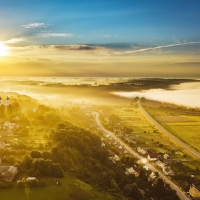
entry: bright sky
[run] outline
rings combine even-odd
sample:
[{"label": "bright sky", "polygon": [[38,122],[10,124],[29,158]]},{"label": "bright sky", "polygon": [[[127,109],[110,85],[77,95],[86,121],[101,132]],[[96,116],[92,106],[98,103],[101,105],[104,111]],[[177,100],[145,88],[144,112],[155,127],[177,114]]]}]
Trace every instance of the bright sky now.
[{"label": "bright sky", "polygon": [[176,0],[172,1],[166,0],[156,0],[152,1],[148,0],[117,0],[113,1],[105,0],[98,1],[90,0],[73,1],[65,0],[33,0],[0,0],[0,66],[1,76],[143,76],[169,76],[174,77],[187,76],[200,76],[200,14],[199,10],[200,4],[200,0]]}]

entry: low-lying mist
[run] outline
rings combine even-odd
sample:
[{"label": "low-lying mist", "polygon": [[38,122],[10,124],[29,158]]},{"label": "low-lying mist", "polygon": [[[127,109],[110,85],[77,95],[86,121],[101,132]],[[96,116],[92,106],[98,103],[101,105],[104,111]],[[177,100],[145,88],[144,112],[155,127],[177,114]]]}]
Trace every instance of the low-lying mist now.
[{"label": "low-lying mist", "polygon": [[159,89],[155,89],[145,90],[138,92],[112,92],[112,94],[127,98],[131,98],[130,99],[138,96],[139,97],[143,97],[148,99],[160,101],[182,105],[189,107],[200,107],[200,103],[199,98],[200,100],[200,83],[196,82],[198,83],[183,83],[179,85],[173,85],[171,86],[171,90]]},{"label": "low-lying mist", "polygon": [[6,95],[1,92],[15,92],[22,95],[27,95],[40,101],[45,104],[55,107],[62,106],[68,102],[81,103],[81,102],[97,104],[113,104],[130,103],[132,98],[136,97],[136,96],[154,100],[172,103],[192,107],[200,107],[200,82],[187,82],[187,80],[171,79],[136,79],[131,81],[127,78],[72,78],[50,78],[20,79],[14,78],[16,79],[0,79],[0,96],[4,97]]}]

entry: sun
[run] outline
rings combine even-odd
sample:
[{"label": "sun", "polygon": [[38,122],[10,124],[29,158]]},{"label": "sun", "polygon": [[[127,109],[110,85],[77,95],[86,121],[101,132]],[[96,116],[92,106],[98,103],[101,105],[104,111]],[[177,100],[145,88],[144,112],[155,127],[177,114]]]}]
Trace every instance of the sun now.
[{"label": "sun", "polygon": [[7,56],[8,54],[7,48],[4,44],[0,42],[0,57]]}]

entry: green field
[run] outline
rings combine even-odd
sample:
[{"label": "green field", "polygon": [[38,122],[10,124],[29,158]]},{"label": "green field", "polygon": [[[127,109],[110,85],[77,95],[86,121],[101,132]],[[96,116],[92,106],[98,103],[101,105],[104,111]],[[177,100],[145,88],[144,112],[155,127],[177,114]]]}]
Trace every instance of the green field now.
[{"label": "green field", "polygon": [[199,151],[200,151],[200,111],[196,109],[197,110],[181,107],[175,107],[175,105],[164,104],[163,103],[161,107],[159,102],[156,106],[156,102],[152,103],[152,101],[145,100],[143,103],[144,108],[153,118],[170,132],[189,145],[195,149]]},{"label": "green field", "polygon": [[[200,151],[200,117],[192,117],[190,118],[194,118],[197,120],[194,122],[175,122],[177,123],[169,122],[162,122],[161,125],[162,125],[168,130],[182,140],[197,150]],[[190,117],[188,116],[187,116],[188,118]]]},{"label": "green field", "polygon": [[[133,128],[133,132],[128,136],[137,142],[136,145],[145,148],[152,148],[158,151],[162,152],[166,152],[170,149],[174,148],[178,148],[166,135],[160,132],[153,127],[152,126],[140,112],[140,111],[136,106],[132,108],[129,106],[126,106],[122,107],[116,107],[113,109],[113,113],[118,116],[120,117],[120,124],[129,128]],[[164,145],[164,147],[158,145],[160,144],[160,143]],[[167,147],[171,146],[170,147],[170,148]]]}]

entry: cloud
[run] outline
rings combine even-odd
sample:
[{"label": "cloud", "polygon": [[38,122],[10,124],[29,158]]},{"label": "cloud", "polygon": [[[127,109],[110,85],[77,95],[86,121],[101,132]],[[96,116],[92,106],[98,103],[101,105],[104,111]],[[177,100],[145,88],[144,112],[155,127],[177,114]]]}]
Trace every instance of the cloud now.
[{"label": "cloud", "polygon": [[132,51],[128,51],[124,53],[120,53],[119,51],[119,53],[117,52],[114,54],[129,54],[141,52],[152,50],[157,49],[168,48],[169,47],[180,46],[190,44],[199,44],[200,42],[200,41],[196,41],[198,42],[191,42],[183,43],[173,44],[161,46],[146,48]]},{"label": "cloud", "polygon": [[38,33],[40,34],[36,34],[36,36],[41,37],[71,37],[74,35],[70,33]]},{"label": "cloud", "polygon": [[30,24],[20,25],[23,27],[28,29],[31,28],[45,27],[48,26],[44,23],[28,23]]},{"label": "cloud", "polygon": [[172,63],[172,65],[183,66],[195,66],[200,67],[200,62],[179,62],[177,63]]},{"label": "cloud", "polygon": [[81,45],[55,45],[54,48],[61,50],[95,50],[102,49],[102,47],[95,46]]},{"label": "cloud", "polygon": [[3,43],[11,44],[21,42],[26,41],[26,38],[13,38],[11,39],[6,41]]}]

